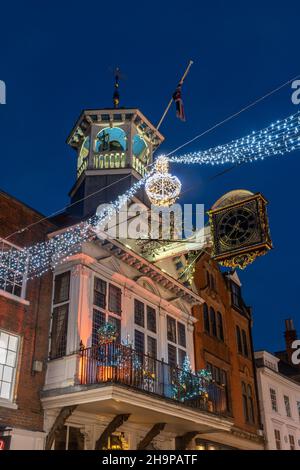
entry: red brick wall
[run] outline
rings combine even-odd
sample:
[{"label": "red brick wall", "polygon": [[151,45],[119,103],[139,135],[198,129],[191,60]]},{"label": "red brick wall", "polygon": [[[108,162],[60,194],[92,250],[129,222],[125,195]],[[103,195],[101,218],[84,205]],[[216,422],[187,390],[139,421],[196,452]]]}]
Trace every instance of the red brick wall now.
[{"label": "red brick wall", "polygon": [[[198,306],[194,307],[193,315],[199,320],[195,325],[194,337],[196,369],[206,367],[207,361],[226,371],[229,379],[231,404],[231,409],[235,426],[245,431],[256,433],[260,426],[259,412],[256,391],[254,361],[253,357],[246,358],[238,354],[236,335],[236,325],[238,325],[247,332],[248,343],[249,347],[251,343],[251,335],[250,333],[251,323],[247,317],[233,308],[231,304],[231,292],[216,263],[207,256],[203,256],[197,264],[195,272],[195,284],[201,296],[209,306],[222,313],[225,340],[224,343],[209,335],[204,330],[203,317],[203,306]],[[246,423],[243,410],[242,395],[242,381],[251,385],[254,397],[255,417],[255,425]],[[207,270],[214,276],[216,285],[215,289],[211,289],[207,284]]]},{"label": "red brick wall", "polygon": [[[31,304],[25,305],[15,300],[11,300],[0,294],[0,328],[9,332],[21,335],[21,346],[18,365],[17,380],[15,390],[17,410],[0,407],[0,425],[4,425],[38,431],[43,431],[43,415],[39,396],[44,383],[45,375],[45,363],[48,353],[48,342],[51,302],[52,275],[49,271],[43,277],[27,281],[26,299]],[[5,194],[0,193],[0,237],[4,238],[11,233],[17,231],[27,225],[39,220],[42,216],[20,202]],[[38,240],[45,240],[46,232],[54,227],[46,221],[36,225],[20,234],[15,235],[8,240],[22,246],[31,244]],[[43,372],[32,372],[33,360],[44,361]]]}]

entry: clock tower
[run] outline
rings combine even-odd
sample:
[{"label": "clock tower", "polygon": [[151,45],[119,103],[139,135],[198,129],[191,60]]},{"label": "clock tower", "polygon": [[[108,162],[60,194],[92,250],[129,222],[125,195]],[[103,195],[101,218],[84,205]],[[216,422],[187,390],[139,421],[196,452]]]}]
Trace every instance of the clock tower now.
[{"label": "clock tower", "polygon": [[[163,142],[164,138],[159,132],[137,108],[116,108],[108,109],[85,110],[81,114],[69,136],[66,142],[76,151],[77,165],[77,174],[76,181],[69,193],[72,205],[67,209],[70,214],[80,217],[84,217],[92,215],[100,204],[112,202],[146,174],[148,165],[152,163],[154,150]],[[143,202],[147,203],[145,192],[141,191],[137,196]]]}]

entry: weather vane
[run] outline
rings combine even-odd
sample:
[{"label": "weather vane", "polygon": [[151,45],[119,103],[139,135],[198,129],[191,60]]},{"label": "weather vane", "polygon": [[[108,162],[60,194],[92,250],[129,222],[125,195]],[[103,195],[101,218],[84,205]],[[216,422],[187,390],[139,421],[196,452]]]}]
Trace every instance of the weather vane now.
[{"label": "weather vane", "polygon": [[119,106],[120,101],[119,88],[119,81],[121,77],[119,66],[118,68],[117,66],[114,72],[115,81],[114,86],[113,100],[114,108],[118,108]]}]

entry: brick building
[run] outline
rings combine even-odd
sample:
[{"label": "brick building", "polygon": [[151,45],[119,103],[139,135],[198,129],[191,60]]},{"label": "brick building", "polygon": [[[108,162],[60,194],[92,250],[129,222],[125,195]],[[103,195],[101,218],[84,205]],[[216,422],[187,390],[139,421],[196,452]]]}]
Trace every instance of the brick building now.
[{"label": "brick building", "polygon": [[[252,326],[252,320],[251,309],[245,305],[241,292],[241,283],[236,273],[222,273],[215,262],[204,252],[196,265],[194,280],[197,290],[205,302],[200,306],[194,306],[194,315],[198,320],[195,325],[194,334],[195,358],[196,369],[207,368],[212,372],[213,379],[216,383],[224,386],[226,390],[226,402],[228,414],[233,418],[234,424],[232,434],[247,436],[251,440],[261,442],[262,433],[257,398],[257,390],[251,330]],[[209,441],[219,439],[217,435],[206,436]]]},{"label": "brick building", "polygon": [[[0,378],[0,433],[11,436],[11,448],[34,449],[246,449],[259,450],[263,448],[258,411],[251,334],[251,313],[242,300],[240,281],[235,273],[222,274],[215,263],[205,254],[211,243],[209,229],[195,240],[186,240],[182,243],[135,239],[129,236],[109,239],[98,226],[89,240],[78,244],[76,253],[54,266],[54,283],[50,273],[29,281],[14,272],[0,280],[0,363],[2,367]],[[67,140],[77,155],[77,178],[70,193],[72,206],[54,222],[41,222],[3,242],[5,237],[40,219],[40,214],[4,193],[0,194],[2,253],[10,249],[20,249],[39,240],[68,232],[70,225],[95,213],[100,204],[112,200],[142,178],[148,164],[152,163],[153,152],[163,140],[162,136],[140,111],[135,109],[99,109],[83,111]],[[108,322],[117,330],[118,342],[106,349],[100,344],[99,331]],[[210,369],[214,381],[196,374],[201,369]],[[145,195],[141,190],[132,200],[145,206]],[[192,259],[198,259],[194,279],[190,270]],[[187,359],[191,366],[183,376],[182,371]]]},{"label": "brick building", "polygon": [[[5,437],[2,441],[8,447],[12,449],[42,449],[44,441],[43,418],[39,395],[45,379],[45,361],[47,357],[52,283],[52,273],[47,274],[40,278],[28,281],[12,270],[9,277],[5,279],[0,276],[0,424],[0,435]],[[4,192],[0,192],[0,234],[1,254],[13,249],[19,249],[34,242],[43,240],[47,231],[53,226],[48,222],[42,222],[21,233],[16,234],[4,240],[8,236],[31,224],[36,222],[44,216]]]}]

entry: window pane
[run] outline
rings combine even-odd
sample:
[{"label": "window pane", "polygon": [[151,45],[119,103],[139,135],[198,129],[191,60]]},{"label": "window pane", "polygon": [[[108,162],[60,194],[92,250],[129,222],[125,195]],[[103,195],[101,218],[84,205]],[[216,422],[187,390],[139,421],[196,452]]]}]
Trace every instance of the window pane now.
[{"label": "window pane", "polygon": [[17,351],[18,341],[18,337],[11,335],[9,336],[9,340],[8,349],[9,349],[16,352]]},{"label": "window pane", "polygon": [[92,335],[92,346],[95,346],[99,344],[98,331],[98,330],[101,326],[105,324],[105,313],[102,312],[98,310],[94,309],[93,312],[93,316]]},{"label": "window pane", "polygon": [[222,314],[219,312],[217,312],[218,334],[218,338],[222,341],[224,341],[223,321]]},{"label": "window pane", "polygon": [[135,298],[134,307],[134,313],[135,323],[140,326],[143,327],[144,327],[144,304],[138,300],[136,299]]},{"label": "window pane", "polygon": [[3,374],[2,379],[3,381],[8,382],[12,382],[13,375],[13,371],[14,369],[12,367],[4,366]]},{"label": "window pane", "polygon": [[138,353],[143,354],[144,354],[144,333],[141,332],[137,330],[135,330],[135,349]]},{"label": "window pane", "polygon": [[177,323],[178,327],[178,344],[184,347],[186,347],[186,332],[185,325],[179,322]]},{"label": "window pane", "polygon": [[211,306],[210,308],[210,322],[213,336],[217,336],[216,319],[216,315],[214,310]]},{"label": "window pane", "polygon": [[245,330],[242,330],[243,349],[244,354],[247,358],[249,354],[247,339],[247,336]]},{"label": "window pane", "polygon": [[178,364],[180,368],[183,366],[184,360],[186,356],[186,352],[184,350],[178,349]]},{"label": "window pane", "polygon": [[241,355],[243,352],[241,336],[241,332],[239,326],[236,326],[236,331],[237,341],[238,351]]},{"label": "window pane", "polygon": [[203,307],[203,313],[204,329],[206,332],[210,334],[210,326],[208,310],[207,304],[204,304]]},{"label": "window pane", "polygon": [[274,430],[275,438],[276,446],[277,450],[280,450],[281,448],[281,440],[280,431],[276,429]]},{"label": "window pane", "polygon": [[176,347],[170,344],[168,344],[168,362],[172,367],[176,367],[177,363],[176,351]]},{"label": "window pane", "polygon": [[0,364],[5,364],[6,360],[7,350],[2,348],[0,348]]},{"label": "window pane", "polygon": [[95,278],[94,283],[94,305],[101,308],[105,309],[106,307],[106,282],[99,278]]},{"label": "window pane", "polygon": [[3,332],[1,332],[0,335],[0,348],[4,348],[7,349],[8,345],[9,335]]},{"label": "window pane", "polygon": [[273,411],[277,412],[278,410],[277,404],[276,391],[274,389],[270,388],[270,392],[271,406]]},{"label": "window pane", "polygon": [[66,353],[67,330],[68,322],[68,304],[66,304],[61,306],[54,308],[53,313],[52,327],[51,338],[51,350],[50,355],[52,359],[58,357],[63,357]]},{"label": "window pane", "polygon": [[116,340],[117,342],[121,342],[121,320],[117,318],[110,316],[108,318],[108,323],[110,323],[116,327],[117,334],[117,338]]},{"label": "window pane", "polygon": [[109,298],[108,307],[109,311],[115,313],[119,315],[121,315],[121,289],[115,286],[110,284],[109,287]]},{"label": "window pane", "polygon": [[6,399],[10,399],[11,384],[6,382],[2,382],[1,386],[0,397]]},{"label": "window pane", "polygon": [[54,294],[54,303],[60,303],[69,300],[69,293],[70,275],[70,271],[63,273],[55,277]]},{"label": "window pane", "polygon": [[10,366],[15,367],[16,363],[16,353],[8,350],[7,352],[6,363],[6,364]]},{"label": "window pane", "polygon": [[286,413],[287,417],[291,417],[291,413],[290,404],[289,398],[288,396],[284,396],[284,400],[286,411]]},{"label": "window pane", "polygon": [[152,332],[156,333],[156,310],[151,307],[147,306],[147,326],[148,330],[152,331]]},{"label": "window pane", "polygon": [[176,321],[172,318],[168,316],[167,317],[167,338],[168,340],[173,342],[176,343]]},{"label": "window pane", "polygon": [[0,365],[0,380],[2,379],[3,369],[4,367],[1,363]]},{"label": "window pane", "polygon": [[232,295],[232,301],[233,305],[239,308],[241,307],[242,302],[241,295],[241,291],[240,286],[239,286],[233,282],[231,283]]},{"label": "window pane", "polygon": [[156,339],[149,336],[148,335],[147,340],[148,353],[150,357],[156,358],[157,356],[157,343]]}]

